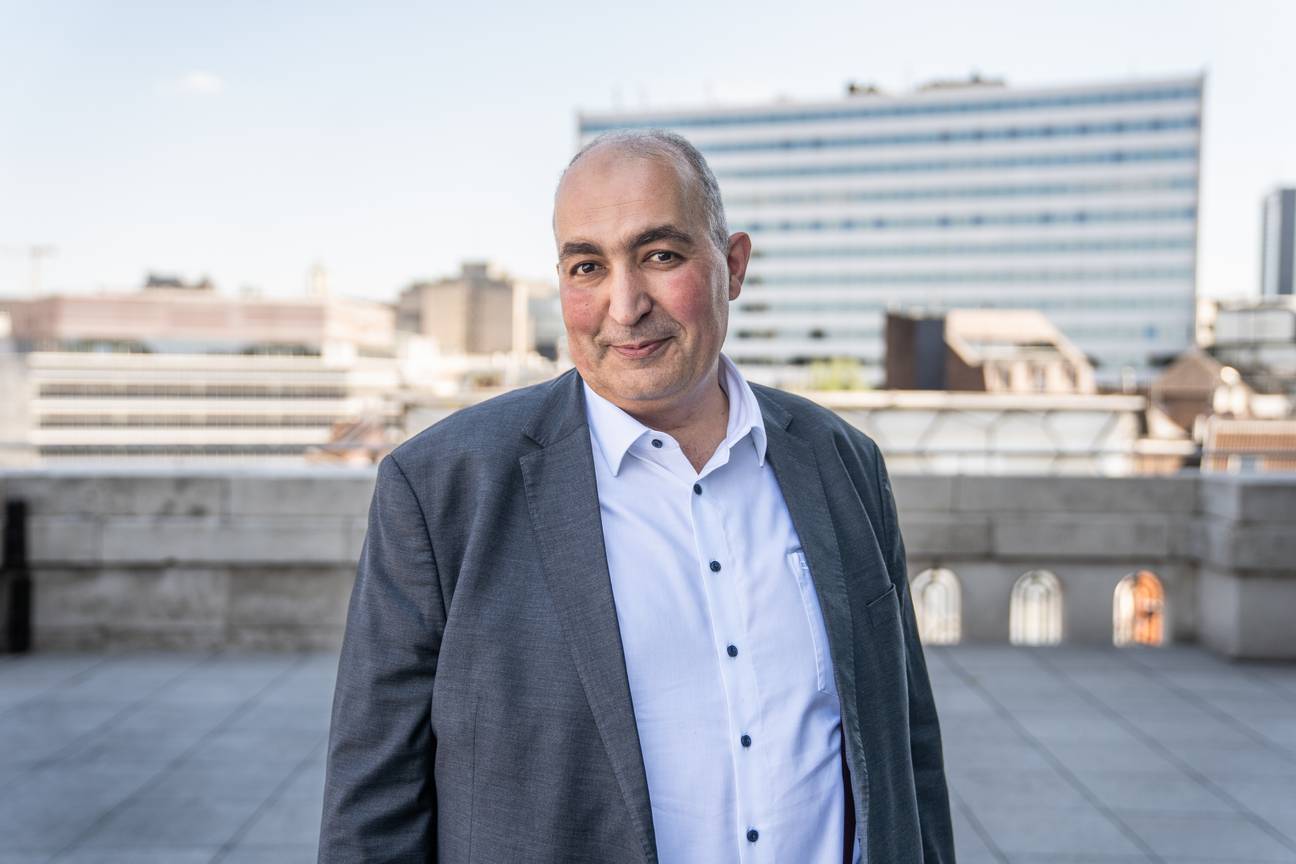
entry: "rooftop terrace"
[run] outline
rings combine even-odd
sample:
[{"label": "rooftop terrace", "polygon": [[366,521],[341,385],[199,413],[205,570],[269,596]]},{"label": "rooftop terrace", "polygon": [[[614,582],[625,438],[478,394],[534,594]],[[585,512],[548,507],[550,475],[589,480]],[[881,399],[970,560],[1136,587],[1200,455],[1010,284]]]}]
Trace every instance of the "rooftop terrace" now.
[{"label": "rooftop terrace", "polygon": [[[1196,648],[1133,649],[1075,646],[1030,649],[968,643],[954,648],[929,648],[928,657],[943,724],[960,864],[1074,862],[1296,862],[1296,664],[1231,664]],[[331,653],[260,655],[218,654],[82,655],[48,653],[0,661],[0,864],[313,863],[321,808],[325,749],[336,656]]]}]

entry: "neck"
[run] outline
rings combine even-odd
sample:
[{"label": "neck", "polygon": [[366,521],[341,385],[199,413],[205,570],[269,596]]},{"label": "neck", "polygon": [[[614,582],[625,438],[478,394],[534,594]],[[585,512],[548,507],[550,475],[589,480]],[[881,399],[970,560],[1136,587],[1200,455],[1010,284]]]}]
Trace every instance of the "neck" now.
[{"label": "neck", "polygon": [[700,471],[724,439],[728,426],[729,398],[721,385],[719,360],[702,383],[684,398],[673,400],[666,406],[644,406],[640,405],[622,406],[626,412],[645,425],[669,434],[677,441],[696,471]]}]

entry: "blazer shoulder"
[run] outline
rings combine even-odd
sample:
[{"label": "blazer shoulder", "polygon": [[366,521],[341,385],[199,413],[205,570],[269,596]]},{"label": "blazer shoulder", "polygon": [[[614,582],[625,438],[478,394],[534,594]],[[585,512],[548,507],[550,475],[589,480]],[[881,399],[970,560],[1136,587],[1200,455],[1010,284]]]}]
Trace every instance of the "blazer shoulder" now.
[{"label": "blazer shoulder", "polygon": [[524,451],[527,439],[524,430],[531,418],[540,411],[569,372],[547,381],[513,390],[459,410],[420,431],[395,448],[389,456],[403,468],[414,467],[425,468],[432,462],[454,462],[466,457],[486,457],[499,460]]},{"label": "blazer shoulder", "polygon": [[832,437],[840,450],[845,446],[867,461],[881,458],[880,448],[870,436],[850,423],[836,412],[819,404],[808,398],[769,386],[751,383],[751,387],[758,397],[762,397],[783,410],[790,416],[792,423],[788,431],[800,435],[827,435]]}]

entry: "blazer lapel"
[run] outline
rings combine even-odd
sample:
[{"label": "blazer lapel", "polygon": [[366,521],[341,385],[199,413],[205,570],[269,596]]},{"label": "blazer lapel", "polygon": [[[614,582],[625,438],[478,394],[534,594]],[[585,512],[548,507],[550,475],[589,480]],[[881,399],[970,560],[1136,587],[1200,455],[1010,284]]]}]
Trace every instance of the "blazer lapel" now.
[{"label": "blazer lapel", "polygon": [[[844,746],[849,748],[859,733],[859,713],[857,709],[855,648],[857,641],[855,625],[829,503],[815,450],[810,442],[788,430],[793,418],[788,412],[753,388],[761,405],[767,439],[767,457],[773,469],[804,552],[821,605],[839,696],[843,727],[849,735],[844,736]],[[862,749],[857,754],[860,765],[865,767]]]},{"label": "blazer lapel", "polygon": [[655,864],[657,858],[647,782],[634,714],[604,546],[596,482],[581,379],[572,371],[555,382],[553,394],[525,432],[542,447],[520,459],[529,512],[539,544],[545,577],[590,706],[625,801],[638,828],[646,862]]}]

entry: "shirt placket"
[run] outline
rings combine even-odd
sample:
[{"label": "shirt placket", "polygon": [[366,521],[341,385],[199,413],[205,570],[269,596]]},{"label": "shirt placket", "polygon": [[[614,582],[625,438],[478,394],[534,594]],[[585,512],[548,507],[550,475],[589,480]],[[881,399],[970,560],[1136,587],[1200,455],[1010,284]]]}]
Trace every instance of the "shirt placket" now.
[{"label": "shirt placket", "polygon": [[766,837],[762,843],[761,833],[767,806],[762,796],[761,765],[756,752],[763,742],[759,708],[760,696],[754,667],[743,592],[751,584],[724,529],[724,502],[719,495],[708,495],[708,477],[716,476],[713,472],[698,478],[691,491],[691,514],[699,565],[697,577],[703,580],[720,676],[728,710],[729,748],[734,770],[735,792],[735,847],[742,864],[773,861],[767,851],[772,848]]}]

